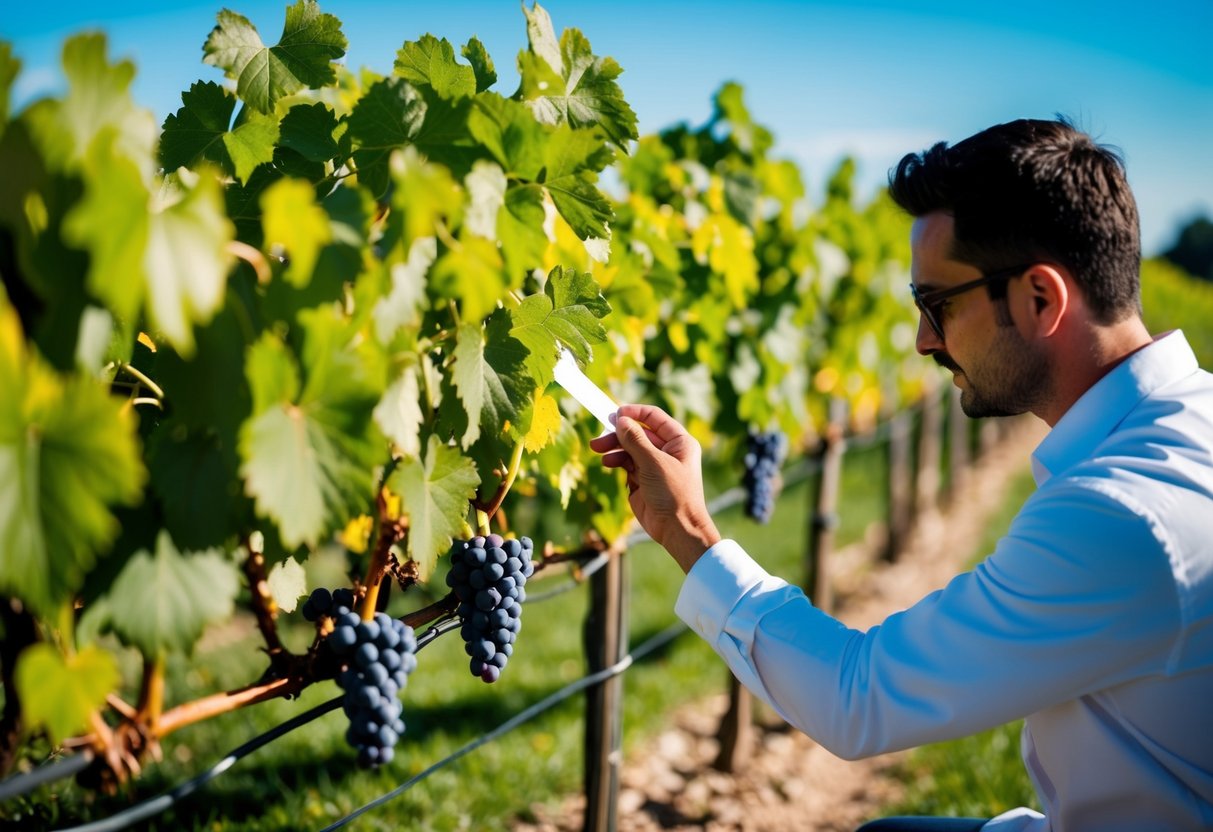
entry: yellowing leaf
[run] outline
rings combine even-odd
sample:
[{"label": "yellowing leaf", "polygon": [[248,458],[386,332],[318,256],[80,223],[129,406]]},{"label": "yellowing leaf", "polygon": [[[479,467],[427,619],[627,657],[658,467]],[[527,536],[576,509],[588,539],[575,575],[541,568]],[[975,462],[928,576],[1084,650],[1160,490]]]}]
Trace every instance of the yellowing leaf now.
[{"label": "yellowing leaf", "polygon": [[263,214],[264,242],[266,250],[280,245],[289,254],[289,264],[286,274],[288,280],[297,287],[302,288],[310,282],[315,264],[321,250],[333,237],[328,215],[316,202],[313,188],[307,181],[283,178],[277,181],[262,194],[260,201]]},{"label": "yellowing leaf", "polygon": [[97,647],[88,647],[73,656],[64,657],[48,643],[39,643],[28,648],[19,655],[16,664],[15,679],[24,719],[31,728],[45,728],[54,744],[88,730],[90,714],[104,704],[106,696],[116,688],[120,681],[120,675],[113,656]]},{"label": "yellowing leaf", "polygon": [[346,549],[357,554],[361,554],[366,552],[374,522],[373,518],[368,515],[361,515],[350,520],[338,536],[338,540]]},{"label": "yellowing leaf", "polygon": [[547,395],[541,390],[536,390],[531,425],[524,439],[524,447],[528,452],[535,453],[541,450],[553,441],[560,430],[561,424],[561,416],[558,405],[555,399]]},{"label": "yellowing leaf", "polygon": [[754,255],[754,240],[750,231],[727,214],[712,214],[701,224],[692,237],[692,250],[698,259],[706,258],[710,269],[724,277],[727,295],[736,309],[744,309],[748,305],[747,294],[758,289],[757,262]]}]

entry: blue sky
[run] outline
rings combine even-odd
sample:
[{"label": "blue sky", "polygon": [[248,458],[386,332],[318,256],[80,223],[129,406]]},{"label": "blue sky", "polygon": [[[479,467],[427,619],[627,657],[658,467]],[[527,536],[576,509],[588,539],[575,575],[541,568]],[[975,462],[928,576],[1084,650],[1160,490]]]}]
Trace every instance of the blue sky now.
[{"label": "blue sky", "polygon": [[[1151,3],[1019,0],[1015,3],[891,0],[852,2],[667,2],[547,0],[556,28],[579,27],[599,54],[613,55],[625,69],[620,81],[645,133],[682,121],[700,123],[709,116],[711,95],[726,79],[743,83],[753,116],[774,130],[777,153],[799,161],[814,195],[844,152],[859,159],[861,188],[876,189],[900,156],[940,140],[957,141],[989,125],[1021,117],[1070,116],[1099,139],[1122,149],[1141,210],[1145,254],[1166,249],[1181,224],[1202,213],[1213,217],[1213,1],[1163,0]],[[220,72],[201,63],[201,47],[223,2],[78,2],[12,3],[0,22],[0,36],[12,43],[25,68],[15,90],[14,108],[62,85],[57,56],[65,35],[96,27],[109,34],[112,56],[132,57],[139,67],[134,96],[160,119],[180,106],[179,94],[197,79],[220,80]],[[496,89],[508,94],[516,87],[515,56],[526,45],[524,16],[514,0],[397,0],[393,3],[321,1],[321,8],[340,17],[351,46],[345,62],[387,73],[401,44],[428,31],[460,45],[474,34],[484,42],[501,75]],[[228,7],[249,17],[269,44],[278,41],[286,0],[229,0]]]}]

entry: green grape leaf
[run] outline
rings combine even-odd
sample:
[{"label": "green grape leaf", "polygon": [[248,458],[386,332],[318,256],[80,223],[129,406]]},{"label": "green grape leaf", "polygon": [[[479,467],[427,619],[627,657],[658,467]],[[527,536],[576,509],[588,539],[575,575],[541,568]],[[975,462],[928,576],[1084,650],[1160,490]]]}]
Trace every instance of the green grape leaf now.
[{"label": "green grape leaf", "polygon": [[279,137],[279,122],[275,117],[253,114],[242,124],[222,136],[222,140],[234,167],[235,174],[242,184],[246,184],[257,166],[272,162],[275,155],[275,147]]},{"label": "green grape leaf", "polygon": [[298,317],[305,335],[300,362],[276,336],[266,333],[249,350],[245,365],[254,401],[253,416],[242,426],[238,442],[246,492],[253,498],[258,513],[276,522],[283,543],[290,548],[318,543],[323,535],[343,526],[349,518],[364,512],[374,493],[374,471],[382,441],[370,417],[383,392],[382,370],[373,354],[328,307],[302,311]]},{"label": "green grape leaf", "polygon": [[470,233],[492,241],[497,241],[498,216],[504,204],[508,182],[503,170],[494,162],[482,159],[474,163],[472,169],[464,179],[464,183],[468,204],[465,211],[464,222],[464,229]]},{"label": "green grape leaf", "polygon": [[390,384],[373,413],[374,419],[386,436],[393,441],[403,455],[412,458],[418,457],[421,451],[420,434],[425,415],[421,407],[422,391],[419,359],[409,355],[410,361],[405,361],[395,379]]},{"label": "green grape leaf", "polygon": [[337,156],[340,150],[337,141],[334,137],[338,124],[335,113],[323,103],[299,104],[291,107],[281,121],[279,127],[279,144],[298,153],[306,159],[313,162],[325,162]]},{"label": "green grape leaf", "polygon": [[553,380],[552,374],[557,355],[557,344],[563,344],[584,364],[591,359],[591,344],[605,342],[606,332],[599,320],[609,314],[610,309],[597,284],[589,274],[556,267],[550,273],[542,295],[530,295],[511,311],[512,324],[511,335],[523,343],[529,351],[526,362],[527,370],[539,386],[544,387]]},{"label": "green grape leaf", "polygon": [[744,102],[744,92],[742,86],[734,82],[728,82],[721,87],[714,98],[715,112],[715,120],[726,120],[731,130],[731,136],[743,153],[761,158],[772,145],[774,140],[770,132],[755,122]]},{"label": "green grape leaf", "polygon": [[218,181],[207,173],[175,179],[175,192],[164,190],[149,219],[148,243],[143,263],[148,294],[147,307],[152,325],[184,356],[192,354],[194,346],[193,324],[208,322],[223,303],[230,257],[226,249],[235,232],[224,214],[222,193]]},{"label": "green grape leaf", "polygon": [[94,381],[80,377],[58,378],[25,343],[17,315],[0,292],[0,416],[0,593],[19,597],[36,612],[49,616],[81,586],[89,570],[117,536],[120,528],[109,506],[134,504],[140,499],[146,474],[140,460],[134,417]]},{"label": "green grape leaf", "polygon": [[434,237],[439,222],[445,220],[448,228],[455,225],[463,205],[463,194],[446,168],[429,162],[413,148],[409,147],[394,156],[391,165],[391,174],[393,185],[392,202],[393,214],[388,220],[399,233],[405,246],[409,249],[421,238]]},{"label": "green grape leaf", "polygon": [[65,239],[90,251],[88,286],[120,318],[133,320],[138,309],[145,308],[151,324],[183,355],[191,355],[194,347],[193,324],[208,322],[223,302],[229,259],[226,248],[235,231],[224,215],[221,189],[215,177],[206,172],[171,178],[153,200],[133,163],[115,153],[111,142],[96,142],[86,165],[86,194],[63,221]]},{"label": "green grape leaf", "polygon": [[441,97],[429,87],[420,87],[419,89],[426,106],[425,118],[414,139],[414,144],[428,159],[448,168],[455,177],[463,177],[473,162],[484,157],[484,150],[476,144],[468,129],[468,121],[474,105],[474,98],[464,97],[450,99]]},{"label": "green grape leaf", "polygon": [[183,106],[174,114],[168,115],[163,124],[159,148],[161,166],[169,172],[183,166],[193,166],[200,158],[219,164],[227,164],[223,139],[229,129],[236,102],[236,98],[221,86],[213,82],[197,81],[181,95]]},{"label": "green grape leaf", "polygon": [[[11,44],[6,41],[0,41],[0,136],[3,135],[5,125],[9,120],[9,113],[10,99],[13,83],[20,71],[21,63],[13,54]],[[483,47],[473,38],[473,42],[479,46],[481,56],[484,61],[488,60],[488,56],[484,54]],[[475,61],[468,53],[472,45],[471,41],[464,49],[464,53],[475,65]],[[487,61],[491,73],[491,61]]]},{"label": "green grape leaf", "polygon": [[149,443],[149,465],[152,489],[158,497],[164,516],[164,526],[181,546],[191,549],[204,549],[222,545],[229,536],[231,525],[227,520],[230,505],[239,498],[236,455],[234,447],[226,446],[214,431],[189,431],[179,424],[162,424]]},{"label": "green grape leaf", "polygon": [[388,78],[374,83],[354,106],[348,120],[348,133],[355,146],[353,158],[358,171],[359,180],[377,196],[386,191],[388,185],[389,161],[392,151],[413,142],[425,122],[427,109],[426,102],[418,90],[400,78]]},{"label": "green grape leaf", "polygon": [[418,41],[408,41],[397,53],[394,69],[395,73],[416,86],[429,86],[442,98],[470,97],[477,92],[477,78],[473,67],[459,64],[455,58],[453,46],[444,38],[440,40],[432,35],[426,34]]},{"label": "green grape leaf", "polygon": [[596,186],[597,173],[613,161],[614,154],[599,137],[589,132],[573,130],[566,126],[560,126],[554,131],[544,153],[546,176],[543,183],[548,190],[557,209],[580,239],[609,239],[610,232],[607,224],[615,218],[609,202]]},{"label": "green grape leaf", "polygon": [[127,60],[110,65],[106,57],[106,37],[101,34],[85,34],[68,38],[63,47],[63,68],[68,81],[68,92],[62,100],[46,100],[28,111],[31,126],[52,170],[75,170],[84,161],[96,139],[104,134],[116,153],[135,165],[143,181],[149,181],[153,172],[154,148],[157,136],[156,121],[151,112],[135,106],[130,94],[130,86],[135,74],[135,65]]},{"label": "green grape leaf", "polygon": [[572,420],[564,419],[554,441],[539,452],[535,458],[539,473],[547,479],[548,484],[560,494],[561,508],[568,509],[573,493],[586,475],[586,466],[582,455],[583,445]]},{"label": "green grape leaf", "polygon": [[106,697],[115,690],[122,679],[113,654],[91,645],[71,656],[64,657],[49,643],[38,643],[27,648],[18,655],[15,671],[15,682],[24,720],[30,729],[45,728],[53,744],[57,745],[67,738],[87,732],[90,728],[90,715],[105,703]]},{"label": "green grape leaf", "polygon": [[297,288],[303,288],[311,281],[316,262],[322,249],[332,238],[332,230],[327,212],[315,202],[315,192],[310,183],[297,179],[282,178],[263,191],[260,198],[264,236],[263,248],[283,248],[290,259],[285,273],[288,281]]},{"label": "green grape leaf", "polygon": [[308,593],[306,572],[301,564],[292,556],[274,565],[267,576],[268,589],[276,605],[283,611],[289,613],[297,608],[299,598]]},{"label": "green grape leaf", "polygon": [[477,37],[472,37],[464,46],[461,51],[462,56],[469,61],[474,72],[476,80],[476,93],[483,92],[491,87],[497,80],[497,74],[493,63],[482,42]]},{"label": "green grape leaf", "polygon": [[108,594],[109,625],[123,642],[138,649],[146,657],[162,656],[170,652],[190,652],[207,625],[230,618],[240,585],[237,571],[233,563],[217,550],[189,553],[179,552],[168,533],[162,530],[156,540],[154,551],[141,550],[133,555],[115,580]]},{"label": "green grape leaf", "polygon": [[517,424],[521,413],[529,403],[535,384],[526,369],[527,348],[509,333],[509,315],[502,310],[491,318],[487,327],[466,323],[461,325],[457,332],[451,378],[468,418],[467,428],[461,440],[462,447],[467,448],[477,440],[483,427],[494,433],[500,432],[507,422]]},{"label": "green grape leaf", "polygon": [[539,120],[548,124],[566,124],[574,128],[598,126],[618,148],[626,150],[627,142],[638,138],[636,115],[626,101],[616,80],[623,70],[613,58],[593,56],[590,43],[578,29],[565,29],[557,44],[550,16],[537,2],[532,10],[524,8],[531,51],[521,53],[518,62],[521,79],[520,94]]},{"label": "green grape leaf", "polygon": [[538,179],[545,164],[544,151],[548,143],[549,129],[537,122],[525,106],[494,93],[483,93],[476,96],[468,121],[468,128],[473,137],[487,149],[510,177],[532,182]]},{"label": "green grape leaf", "polygon": [[479,480],[474,464],[456,449],[443,444],[432,435],[421,459],[404,459],[388,479],[387,487],[401,498],[402,511],[409,517],[408,556],[417,563],[423,582],[432,574],[438,555],[450,546],[453,538],[459,531],[467,515],[469,500],[474,496]]},{"label": "green grape leaf", "polygon": [[463,318],[478,325],[496,306],[498,300],[506,290],[505,275],[500,252],[493,242],[468,234],[462,234],[458,248],[447,251],[434,266],[432,274],[432,287],[438,294],[458,301]]},{"label": "green grape leaf", "polygon": [[537,185],[513,184],[506,189],[503,210],[497,212],[497,236],[505,264],[507,285],[518,286],[523,278],[542,265],[549,243],[544,227],[546,215],[544,207],[544,195],[542,187]]},{"label": "green grape leaf", "polygon": [[299,0],[287,9],[283,33],[276,46],[266,47],[256,29],[246,17],[226,9],[219,12],[218,21],[203,47],[204,62],[222,69],[227,77],[236,81],[238,97],[260,113],[272,113],[279,100],[304,88],[316,89],[332,84],[337,78],[332,62],[342,57],[348,44],[337,18],[320,12],[315,0]]},{"label": "green grape leaf", "polygon": [[147,276],[143,265],[149,238],[151,196],[136,163],[115,152],[112,142],[98,142],[89,156],[84,197],[68,212],[63,224],[63,236],[68,243],[86,249],[90,256],[88,283],[90,289],[121,319],[134,319],[145,297]]},{"label": "green grape leaf", "polygon": [[407,260],[400,263],[398,259],[387,266],[390,280],[390,289],[375,302],[372,313],[375,334],[380,343],[388,345],[401,328],[418,326],[426,299],[427,275],[437,256],[437,242],[435,237],[417,237],[409,248]]}]

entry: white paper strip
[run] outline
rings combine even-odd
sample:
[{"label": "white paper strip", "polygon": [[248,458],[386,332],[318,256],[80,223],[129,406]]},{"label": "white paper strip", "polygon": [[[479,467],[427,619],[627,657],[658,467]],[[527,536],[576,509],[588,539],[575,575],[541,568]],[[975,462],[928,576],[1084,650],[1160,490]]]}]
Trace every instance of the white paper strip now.
[{"label": "white paper strip", "polygon": [[618,405],[580,370],[573,354],[562,346],[559,349],[559,357],[554,369],[555,381],[603,424],[607,432],[614,432],[615,428],[609,417],[618,410]]}]

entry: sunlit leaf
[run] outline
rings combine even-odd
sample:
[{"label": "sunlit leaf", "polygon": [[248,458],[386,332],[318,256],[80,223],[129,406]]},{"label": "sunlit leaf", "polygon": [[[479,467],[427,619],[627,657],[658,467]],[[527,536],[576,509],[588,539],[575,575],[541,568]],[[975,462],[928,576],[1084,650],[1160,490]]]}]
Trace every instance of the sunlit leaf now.
[{"label": "sunlit leaf", "polygon": [[395,64],[395,73],[414,85],[431,87],[439,96],[446,98],[469,97],[477,93],[477,79],[473,67],[459,64],[455,58],[453,46],[445,38],[441,40],[427,33],[419,41],[408,41],[397,53]]},{"label": "sunlit leaf", "polygon": [[565,29],[557,45],[552,23],[547,11],[535,3],[533,10],[524,7],[531,50],[520,55],[521,95],[540,120],[552,124],[567,124],[572,127],[599,127],[619,148],[626,148],[627,142],[638,137],[636,116],[626,101],[616,80],[623,70],[613,58],[595,56],[588,41],[578,29]]},{"label": "sunlit leaf", "polygon": [[554,441],[560,430],[562,421],[558,405],[555,399],[545,394],[540,387],[535,395],[529,428],[524,438],[524,446],[526,451],[536,453]]},{"label": "sunlit leaf", "polygon": [[431,436],[423,456],[416,460],[403,460],[388,480],[388,487],[401,498],[402,510],[409,518],[408,554],[417,564],[423,581],[432,573],[438,555],[448,548],[467,516],[469,500],[474,496],[479,480],[474,464],[456,449],[442,444],[436,437]]},{"label": "sunlit leaf", "polygon": [[218,21],[203,47],[204,62],[222,69],[227,77],[236,81],[238,96],[250,106],[262,113],[271,113],[279,99],[305,88],[319,88],[333,83],[336,77],[333,62],[344,56],[347,42],[337,17],[319,12],[319,5],[312,0],[300,0],[287,8],[283,33],[277,44],[271,47],[265,46],[255,27],[243,16],[226,9],[219,12]]},{"label": "sunlit leaf", "polygon": [[44,727],[55,745],[68,738],[90,730],[90,715],[103,705],[107,696],[116,689],[121,679],[114,656],[99,648],[90,646],[71,656],[64,657],[51,644],[39,643],[26,648],[16,659],[15,682],[24,720],[32,728]]},{"label": "sunlit leaf", "polygon": [[110,626],[123,641],[150,657],[176,652],[190,652],[207,625],[230,618],[240,585],[235,565],[216,550],[192,553],[180,553],[167,532],[161,531],[156,540],[154,551],[142,550],[132,556],[114,582],[108,593]]},{"label": "sunlit leaf", "polygon": [[279,247],[290,257],[286,277],[295,286],[301,288],[310,281],[320,251],[333,238],[328,214],[316,203],[313,187],[306,181],[284,178],[277,181],[263,192],[260,200],[263,214],[264,244],[267,249]]},{"label": "sunlit leaf", "polygon": [[135,504],[140,497],[146,473],[140,459],[134,419],[93,379],[57,376],[26,346],[16,313],[0,293],[0,459],[0,593],[17,596],[41,614],[49,614],[82,586],[85,576],[120,531],[110,506]]}]

